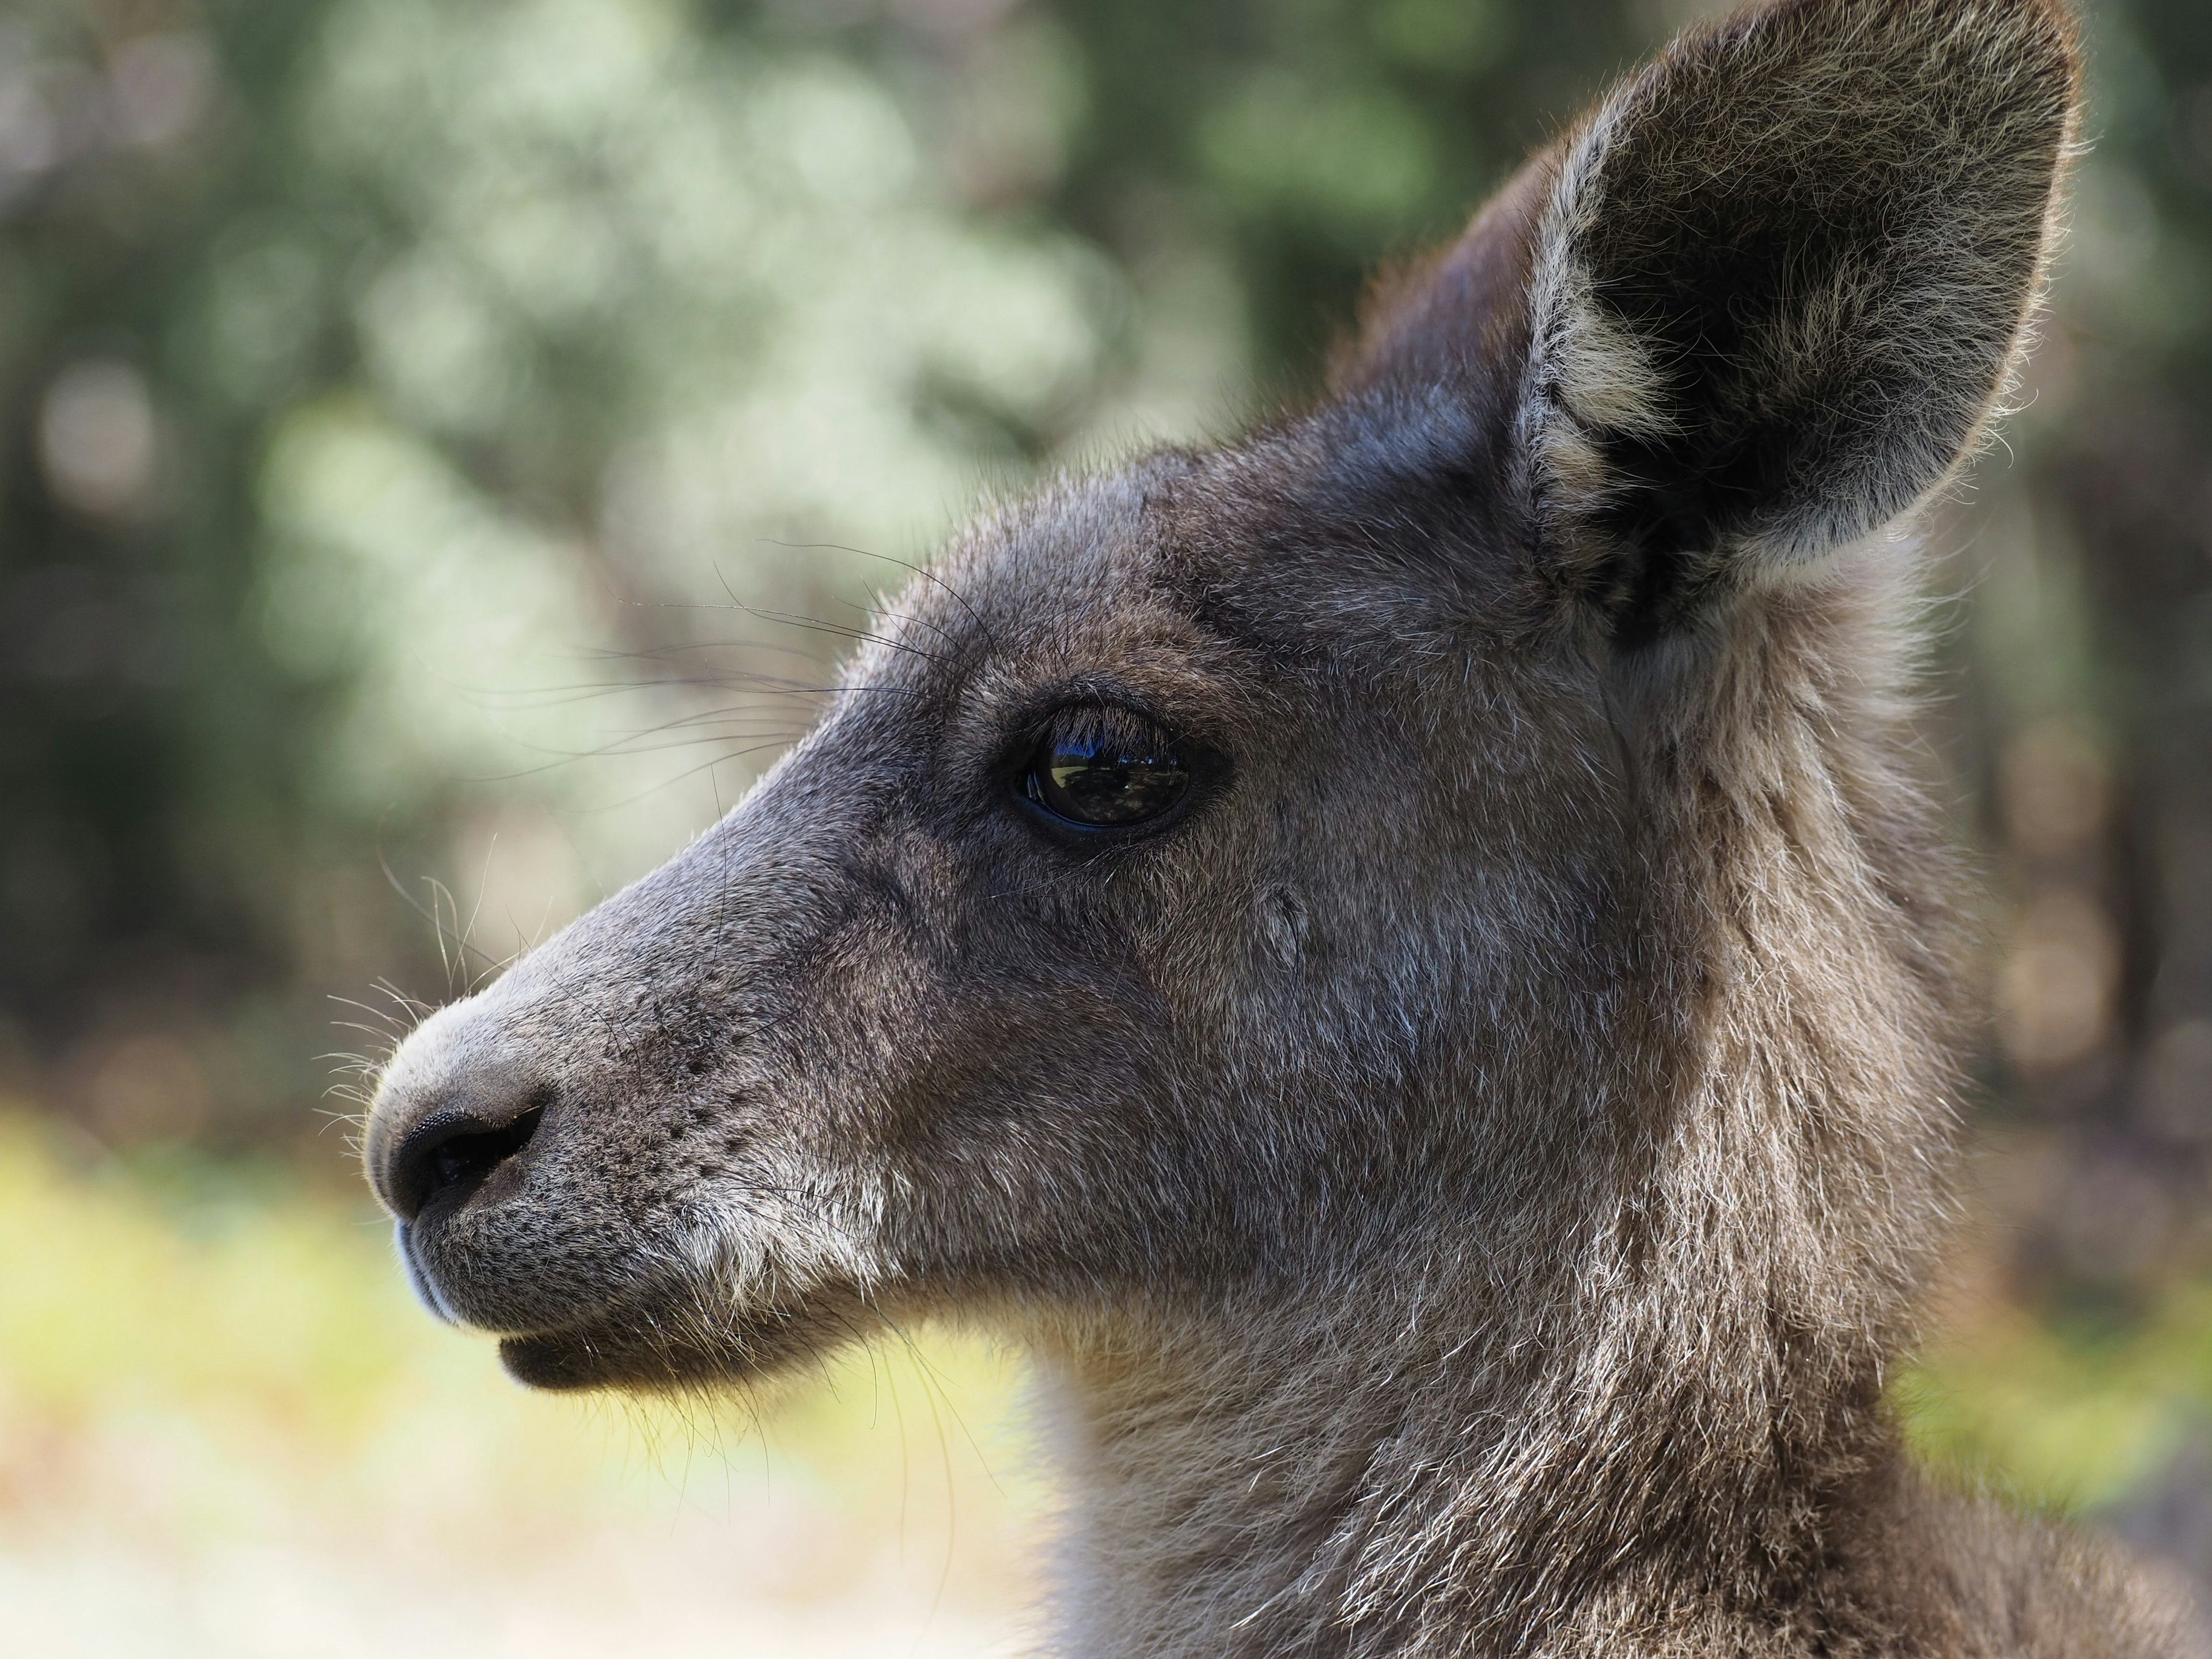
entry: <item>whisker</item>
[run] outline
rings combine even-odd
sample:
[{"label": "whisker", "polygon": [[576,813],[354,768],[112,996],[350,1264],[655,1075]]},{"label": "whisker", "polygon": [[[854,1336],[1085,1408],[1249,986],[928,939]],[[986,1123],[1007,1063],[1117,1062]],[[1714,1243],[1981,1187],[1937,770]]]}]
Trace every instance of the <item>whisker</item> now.
[{"label": "whisker", "polygon": [[[449,995],[452,988],[452,968],[447,959],[442,921],[434,908],[427,909],[410,893],[391,866],[382,844],[383,819],[380,819],[374,848],[379,866],[393,890],[416,913],[432,922],[436,932],[442,962],[446,962]],[[465,941],[460,941],[460,948],[465,952],[470,949]]]},{"label": "whisker", "polygon": [[753,745],[723,755],[663,779],[647,787],[613,801],[593,806],[573,808],[579,814],[595,814],[619,810],[645,799],[657,792],[730,763],[756,754],[772,750],[781,746],[779,743],[772,741]]},{"label": "whisker", "polygon": [[[716,718],[726,711],[689,711],[629,732],[587,750],[563,750],[510,737],[516,747],[556,757],[542,765],[505,773],[472,775],[467,781],[481,784],[511,782],[544,775],[562,766],[592,760],[617,757],[630,753],[648,752],[634,747],[644,739],[673,732],[703,718]],[[793,739],[804,732],[792,732]]]},{"label": "whisker", "polygon": [[811,547],[830,548],[894,564],[932,583],[959,605],[983,634],[988,644],[996,652],[1000,642],[981,615],[966,597],[927,567],[890,556],[836,544],[822,543],[806,544],[774,542],[774,538],[761,538],[776,545],[800,549]]},{"label": "whisker", "polygon": [[878,644],[887,648],[905,653],[937,665],[941,661],[938,657],[917,647],[865,629],[851,629],[796,613],[780,612],[751,606],[738,598],[718,566],[717,575],[732,604],[750,616],[863,642]]}]

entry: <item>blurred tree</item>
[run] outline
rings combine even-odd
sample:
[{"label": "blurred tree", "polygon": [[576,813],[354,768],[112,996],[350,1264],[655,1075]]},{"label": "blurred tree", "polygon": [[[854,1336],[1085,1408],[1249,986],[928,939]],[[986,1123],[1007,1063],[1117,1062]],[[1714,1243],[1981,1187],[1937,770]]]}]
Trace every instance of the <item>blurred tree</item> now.
[{"label": "blurred tree", "polygon": [[334,345],[311,302],[297,298],[283,345],[257,329],[258,382],[246,398],[208,365],[177,362],[182,321],[203,299],[206,272],[247,222],[297,206],[286,155],[264,138],[277,121],[286,62],[322,9],[307,3],[228,18],[228,33],[209,33],[160,9],[18,8],[0,23],[0,1002],[15,1018],[14,1041],[50,1049],[56,1038],[147,995],[192,1004],[208,1018],[278,965],[287,896],[280,880],[300,842],[298,763],[313,716],[237,619],[254,570],[253,457],[262,419]]},{"label": "blurred tree", "polygon": [[[524,0],[478,7],[393,0],[195,6],[58,0],[9,20],[0,35],[0,1006],[40,1086],[109,1139],[198,1133],[263,1136],[319,1091],[319,992],[363,997],[380,970],[434,996],[670,849],[802,724],[834,644],[864,621],[866,592],[920,553],[981,481],[1054,446],[1096,402],[1121,284],[1109,263],[1041,216],[984,213],[951,198],[892,84],[914,42],[865,42],[767,15],[716,20],[659,0]],[[436,939],[381,883],[385,857],[448,884],[418,890],[445,924]]]},{"label": "blurred tree", "polygon": [[1666,33],[1663,14],[1613,0],[1225,0],[1210,5],[1059,0],[1051,9],[1081,45],[1091,116],[1056,203],[1073,221],[1138,263],[1158,239],[1200,233],[1225,239],[1249,302],[1264,378],[1279,396],[1310,386],[1328,348],[1348,325],[1361,284],[1380,262],[1415,252],[1452,233],[1511,167],[1562,131],[1611,77]]},{"label": "blurred tree", "polygon": [[2013,1076],[2024,1099],[2057,1123],[2063,1177],[2049,1182],[2033,1254],[2054,1295],[2148,1295],[2212,1261],[2206,1156],[2212,1131],[2212,12],[2190,0],[2112,0],[2092,10],[2093,111],[2073,242],[2060,288],[2047,381],[2054,407],[2036,416],[2028,496],[2049,581],[2069,592],[2063,626],[2083,659],[2066,708],[2020,708],[1993,743],[2004,837],[2024,906],[2020,937],[2050,951],[2057,1005],[2069,981],[2084,982],[2093,1009],[2078,1043],[2043,1053],[2012,1036]]}]

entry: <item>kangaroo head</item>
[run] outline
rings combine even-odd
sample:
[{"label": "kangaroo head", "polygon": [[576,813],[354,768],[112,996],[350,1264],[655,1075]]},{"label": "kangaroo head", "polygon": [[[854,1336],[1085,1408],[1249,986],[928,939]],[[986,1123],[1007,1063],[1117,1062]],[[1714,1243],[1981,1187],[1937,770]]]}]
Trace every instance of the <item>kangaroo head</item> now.
[{"label": "kangaroo head", "polygon": [[1386,281],[1318,405],[1212,451],[1154,453],[1108,476],[1067,479],[971,528],[889,609],[816,729],[690,848],[419,1028],[389,1065],[368,1129],[368,1164],[419,1290],[447,1317],[498,1334],[510,1370],[539,1386],[654,1388],[759,1375],[917,1314],[973,1313],[1074,1347],[1111,1329],[1328,1302],[1336,1333],[1382,1316],[1492,1376],[1616,1369],[1622,1390],[1739,1340],[1774,1411],[1828,1412],[1771,1379],[1800,1362],[1856,1389],[1896,1336],[1944,1126],[1952,986],[1941,860],[1901,763],[1899,616],[1911,547],[1893,527],[1952,476],[2002,392],[2039,284],[2076,89],[2071,29],[2053,0],[1784,0],[1685,37],[1523,170],[1442,255]]}]

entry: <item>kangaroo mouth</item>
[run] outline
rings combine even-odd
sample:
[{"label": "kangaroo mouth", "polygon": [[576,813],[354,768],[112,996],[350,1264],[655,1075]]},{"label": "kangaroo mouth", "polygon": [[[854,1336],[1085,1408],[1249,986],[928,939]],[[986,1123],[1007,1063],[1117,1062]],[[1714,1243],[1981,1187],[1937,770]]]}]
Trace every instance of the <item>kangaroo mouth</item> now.
[{"label": "kangaroo mouth", "polygon": [[692,1261],[684,1227],[665,1218],[639,1221],[599,1203],[597,1224],[580,1225],[573,1206],[541,1194],[490,1205],[434,1206],[394,1228],[397,1252],[416,1296],[434,1315],[451,1324],[498,1336],[502,1362],[513,1377],[533,1388],[555,1391],[602,1389],[662,1393],[761,1379],[866,1334],[882,1322],[842,1279],[778,1274],[779,1282],[733,1285]]},{"label": "kangaroo mouth", "polygon": [[511,1376],[529,1387],[554,1393],[602,1389],[645,1393],[674,1392],[737,1379],[751,1369],[750,1346],[728,1339],[709,1344],[677,1337],[642,1322],[634,1325],[612,1323],[502,1338],[498,1346],[501,1363]]},{"label": "kangaroo mouth", "polygon": [[[434,1269],[416,1230],[403,1222],[395,1231],[398,1253],[417,1298],[443,1322],[499,1334],[501,1361],[518,1382],[554,1392],[599,1389],[655,1392],[749,1379],[796,1363],[860,1329],[864,1310],[856,1298],[810,1297],[803,1303],[745,1307],[707,1296],[696,1285],[658,1279],[633,1279],[604,1299],[579,1297],[577,1284],[566,1285],[568,1306],[558,1306],[495,1275],[489,1285],[443,1251],[431,1251],[444,1257]],[[842,1299],[853,1303],[831,1313],[825,1304]]]},{"label": "kangaroo mouth", "polygon": [[857,1298],[842,1295],[834,1298],[809,1297],[804,1304],[713,1313],[690,1307],[677,1316],[640,1304],[618,1312],[609,1310],[571,1327],[502,1336],[499,1348],[501,1363],[513,1378],[532,1388],[556,1393],[599,1389],[650,1394],[693,1391],[703,1387],[765,1379],[805,1363],[830,1348],[861,1336],[878,1321]]}]

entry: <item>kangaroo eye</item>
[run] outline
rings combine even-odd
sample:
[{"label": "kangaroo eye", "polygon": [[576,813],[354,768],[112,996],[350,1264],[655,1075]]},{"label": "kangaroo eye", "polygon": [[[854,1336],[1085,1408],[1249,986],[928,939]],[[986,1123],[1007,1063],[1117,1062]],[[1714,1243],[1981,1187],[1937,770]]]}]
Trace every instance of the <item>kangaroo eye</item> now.
[{"label": "kangaroo eye", "polygon": [[1175,744],[1145,721],[1116,709],[1066,710],[1054,719],[1032,755],[1022,783],[1027,799],[1058,817],[1079,825],[1104,828],[1133,825],[1162,816],[1182,799],[1190,784],[1190,773]]}]

